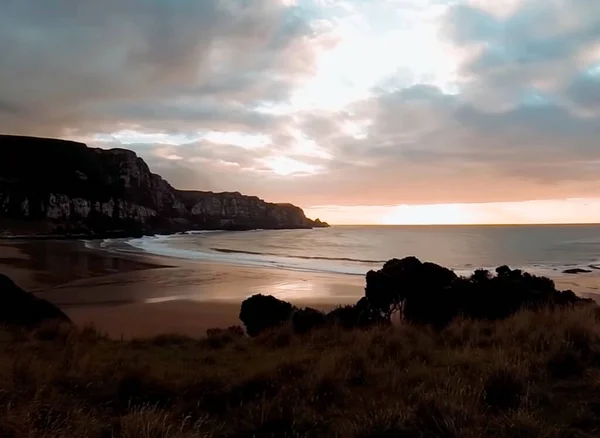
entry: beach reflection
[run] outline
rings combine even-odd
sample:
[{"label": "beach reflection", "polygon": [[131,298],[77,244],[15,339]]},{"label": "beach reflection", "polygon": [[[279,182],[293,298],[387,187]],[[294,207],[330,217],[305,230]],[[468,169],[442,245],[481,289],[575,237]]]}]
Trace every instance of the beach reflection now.
[{"label": "beach reflection", "polygon": [[275,296],[280,299],[285,300],[292,300],[296,299],[300,300],[305,299],[310,299],[319,296],[323,298],[330,295],[328,288],[322,288],[318,294],[316,291],[314,282],[307,280],[296,281],[292,280],[290,281],[285,281],[274,283],[270,288],[270,294]]},{"label": "beach reflection", "polygon": [[253,294],[273,295],[280,299],[307,306],[311,303],[332,304],[354,303],[363,294],[364,278],[360,276],[315,273],[281,269],[230,265],[207,262],[139,256],[129,254],[125,256],[105,251],[88,250],[79,242],[65,242],[41,241],[13,245],[14,250],[9,257],[5,255],[4,266],[13,268],[13,278],[20,272],[30,273],[18,282],[24,287],[64,308],[107,306],[115,306],[136,303],[156,305],[172,302],[214,302],[238,304]]},{"label": "beach reflection", "polygon": [[31,273],[30,278],[26,278],[22,286],[30,290],[42,289],[53,286],[91,277],[100,277],[111,274],[144,270],[161,266],[155,264],[134,255],[122,256],[106,252],[95,251],[87,249],[82,242],[74,241],[66,241],[40,240],[38,241],[28,241],[4,243],[2,247],[2,253],[10,252],[9,258],[0,253],[0,266],[24,270]]}]

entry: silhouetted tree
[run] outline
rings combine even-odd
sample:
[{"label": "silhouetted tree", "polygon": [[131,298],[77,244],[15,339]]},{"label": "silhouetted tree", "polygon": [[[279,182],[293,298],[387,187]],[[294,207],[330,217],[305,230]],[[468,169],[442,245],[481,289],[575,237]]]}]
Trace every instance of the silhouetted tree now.
[{"label": "silhouetted tree", "polygon": [[579,298],[571,291],[558,291],[551,279],[532,275],[518,269],[512,270],[507,266],[496,267],[496,276],[484,269],[475,270],[469,277],[459,277],[451,270],[433,263],[422,262],[414,256],[401,259],[393,259],[386,262],[380,270],[367,272],[365,294],[355,305],[340,306],[325,315],[317,310],[310,308],[297,310],[290,304],[270,296],[256,295],[243,301],[240,317],[246,327],[247,333],[252,336],[290,320],[296,333],[305,333],[324,324],[333,324],[349,329],[391,323],[392,315],[397,311],[405,322],[430,325],[440,330],[458,316],[470,318],[491,320],[505,318],[522,309],[535,309],[592,302],[592,300]]},{"label": "silhouetted tree", "polygon": [[278,299],[270,295],[266,296],[261,294],[257,294],[250,297],[242,302],[239,318],[243,323],[249,336],[256,336],[265,330],[276,327],[290,320],[294,307],[289,303]]},{"label": "silhouetted tree", "polygon": [[469,278],[458,277],[453,271],[433,263],[423,263],[413,256],[401,260],[393,259],[385,263],[381,270],[367,272],[365,296],[370,306],[384,318],[389,319],[394,312],[398,311],[406,322],[430,324],[439,328],[443,327],[459,315],[471,318],[490,319],[504,318],[524,308],[536,309],[542,307],[573,304],[584,301],[570,291],[564,292],[556,290],[554,282],[548,278],[535,276],[517,269],[512,271],[508,266],[497,267],[495,276],[485,269],[476,270]]},{"label": "silhouetted tree", "polygon": [[442,292],[457,276],[453,271],[432,263],[423,263],[415,257],[409,257],[402,259],[393,259],[385,263],[382,269],[378,271],[368,271],[366,278],[365,296],[373,310],[389,321],[395,312],[399,312],[405,317],[420,319],[419,314],[429,312],[432,298],[442,299]]},{"label": "silhouetted tree", "polygon": [[484,283],[488,281],[492,278],[492,275],[490,271],[485,269],[476,269],[470,277],[470,281],[473,283]]}]

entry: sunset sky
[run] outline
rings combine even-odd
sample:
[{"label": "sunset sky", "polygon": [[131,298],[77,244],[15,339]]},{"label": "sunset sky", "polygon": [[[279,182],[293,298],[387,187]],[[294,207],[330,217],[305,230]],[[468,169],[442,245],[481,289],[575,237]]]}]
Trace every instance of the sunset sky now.
[{"label": "sunset sky", "polygon": [[134,150],[177,188],[240,192],[276,202],[291,202],[304,208],[307,214],[334,223],[370,223],[393,224],[600,222],[600,0],[2,0],[0,12],[0,133],[69,138],[104,148],[123,147]]}]

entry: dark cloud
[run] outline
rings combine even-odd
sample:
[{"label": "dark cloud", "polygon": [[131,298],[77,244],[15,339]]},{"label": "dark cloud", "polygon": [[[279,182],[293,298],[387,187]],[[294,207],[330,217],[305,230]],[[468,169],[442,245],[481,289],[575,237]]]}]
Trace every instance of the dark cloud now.
[{"label": "dark cloud", "polygon": [[576,104],[581,107],[594,110],[600,110],[600,69],[599,64],[591,68],[576,75],[574,79],[568,85],[566,89],[567,96]]},{"label": "dark cloud", "polygon": [[275,0],[242,1],[144,0],[49,0],[41,3],[34,0],[6,0],[0,7],[0,93],[5,107],[22,108],[17,112],[2,111],[0,127],[5,130],[59,134],[68,128],[92,129],[95,122],[111,123],[117,118],[124,124],[148,117],[158,119],[178,114],[195,121],[210,120],[210,114],[232,113],[233,123],[253,123],[255,117],[245,105],[264,100],[278,100],[287,95],[294,83],[310,72],[313,59],[309,46],[304,43],[314,35],[308,24]]},{"label": "dark cloud", "polygon": [[[289,201],[304,205],[392,205],[403,203],[482,202],[600,196],[596,182],[600,153],[596,140],[600,137],[600,76],[596,70],[600,33],[600,2],[585,0],[521,0],[513,10],[499,14],[484,2],[463,2],[449,8],[441,27],[460,63],[452,93],[439,84],[415,83],[409,64],[372,87],[370,96],[335,110],[318,109],[270,112],[258,108],[285,106],[293,92],[315,73],[317,52],[335,44],[334,20],[314,23],[314,2],[301,1],[299,7],[284,7],[280,0],[105,0],[4,0],[0,10],[0,131],[96,139],[94,145],[134,148],[152,167],[179,188],[213,190],[239,190],[275,201]],[[404,7],[414,14],[419,0],[391,3],[361,2],[355,7],[382,26],[394,20],[393,7]],[[245,147],[201,138],[207,130],[269,137],[271,144]],[[281,156],[318,168],[314,175],[276,175],[268,165],[270,159]],[[139,139],[124,139],[127,130],[137,131]],[[157,137],[144,143],[143,135]]]},{"label": "dark cloud", "polygon": [[484,44],[484,49],[476,60],[470,66],[472,70],[483,71],[511,63],[521,65],[559,60],[570,58],[587,45],[596,42],[600,36],[600,5],[596,2],[590,2],[586,0],[577,0],[548,2],[540,0],[522,1],[516,11],[507,17],[501,18],[474,6],[460,5],[450,8],[447,24],[451,35],[458,44]]},{"label": "dark cloud", "polygon": [[525,87],[542,87],[551,91],[558,89],[584,66],[588,52],[600,38],[600,3],[585,0],[555,1],[532,0],[519,2],[517,7],[509,16],[500,17],[475,6],[463,5],[451,7],[446,17],[445,28],[448,36],[457,44],[464,48],[470,48],[473,55],[461,70],[468,83],[465,91],[482,106],[509,105],[511,101],[517,100]]}]

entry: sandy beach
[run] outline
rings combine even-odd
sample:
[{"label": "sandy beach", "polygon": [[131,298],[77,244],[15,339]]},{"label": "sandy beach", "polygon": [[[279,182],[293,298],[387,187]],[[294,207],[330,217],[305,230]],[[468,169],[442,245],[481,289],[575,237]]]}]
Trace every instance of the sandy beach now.
[{"label": "sandy beach", "polygon": [[[354,303],[363,294],[364,276],[321,274],[275,269],[237,266],[154,256],[144,254],[112,252],[87,248],[82,241],[2,241],[0,245],[0,272],[9,276],[23,288],[56,304],[79,326],[92,325],[113,337],[144,337],[164,333],[180,333],[192,336],[203,336],[208,328],[240,324],[238,317],[240,304],[245,298],[256,293],[271,294],[300,306],[310,306],[324,310],[343,304]],[[554,278],[559,289],[571,289],[583,296],[597,298],[600,290],[600,273],[571,275],[561,274]]]},{"label": "sandy beach", "polygon": [[341,304],[354,303],[363,294],[364,278],[360,276],[332,275],[191,261],[130,253],[119,253],[86,248],[82,241],[5,241],[0,243],[0,272],[7,275],[23,288],[57,305],[79,326],[92,325],[114,337],[142,337],[165,333],[181,333],[193,336],[203,336],[209,328],[240,324],[238,317],[240,304],[245,298],[256,293],[271,294],[300,306],[309,306],[326,310]]}]

